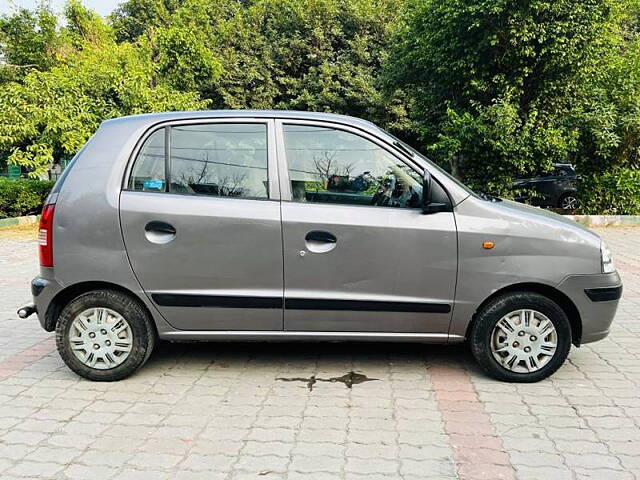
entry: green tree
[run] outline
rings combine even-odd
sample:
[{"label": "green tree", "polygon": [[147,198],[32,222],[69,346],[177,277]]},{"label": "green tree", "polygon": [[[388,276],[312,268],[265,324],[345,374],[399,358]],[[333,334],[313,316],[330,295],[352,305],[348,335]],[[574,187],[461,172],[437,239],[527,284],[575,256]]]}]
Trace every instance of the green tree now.
[{"label": "green tree", "polygon": [[387,45],[403,0],[182,0],[131,0],[124,2],[106,23],[76,0],[72,0],[65,12],[65,21],[54,32],[58,41],[51,65],[7,84],[0,94],[0,153],[38,173],[49,163],[74,152],[103,119],[124,114],[178,108],[276,108],[327,111],[361,116],[400,129],[407,117],[401,99],[382,95],[380,80],[381,65],[387,55]]},{"label": "green tree", "polygon": [[357,115],[384,123],[401,122],[405,115],[399,100],[383,98],[380,83],[381,62],[386,58],[388,41],[403,0],[259,0],[245,3],[231,0],[186,0],[171,14],[171,21],[162,27],[150,22],[144,35],[140,34],[151,47],[158,62],[160,76],[177,89],[196,90],[216,108],[277,108],[327,111]]},{"label": "green tree", "polygon": [[606,36],[606,49],[603,55],[594,58],[581,73],[579,81],[582,88],[576,99],[576,107],[572,113],[571,121],[579,127],[579,135],[576,162],[585,174],[601,173],[623,168],[632,169],[640,169],[640,2],[636,0],[626,1],[614,4],[613,16],[617,19]]},{"label": "green tree", "polygon": [[117,40],[133,42],[150,29],[158,28],[171,23],[171,15],[177,9],[180,4],[180,0],[127,0],[118,6],[115,11],[111,14],[110,19],[116,33]]},{"label": "green tree", "polygon": [[60,44],[59,33],[57,27],[57,19],[53,12],[44,4],[33,10],[22,8],[12,15],[0,17],[0,64],[0,84],[19,78],[32,69],[46,70],[55,64],[55,54]]},{"label": "green tree", "polygon": [[203,108],[207,104],[199,100],[197,94],[192,92],[179,92],[163,84],[156,85],[153,79],[156,68],[147,50],[128,43],[115,43],[110,28],[95,15],[74,1],[65,12],[68,25],[62,34],[68,42],[56,65],[46,71],[32,70],[20,80],[6,83],[0,91],[0,152],[6,155],[9,163],[28,167],[32,176],[38,176],[44,172],[47,166],[63,157],[73,155],[88,139],[103,120],[124,115],[157,111]]},{"label": "green tree", "polygon": [[549,166],[551,162],[576,161],[581,135],[579,113],[575,101],[584,91],[584,72],[610,51],[617,20],[612,0],[533,0],[526,2],[511,0],[411,0],[386,70],[387,85],[391,89],[404,89],[410,100],[419,135],[439,160],[450,165],[454,174],[474,187],[505,194],[513,176]]}]

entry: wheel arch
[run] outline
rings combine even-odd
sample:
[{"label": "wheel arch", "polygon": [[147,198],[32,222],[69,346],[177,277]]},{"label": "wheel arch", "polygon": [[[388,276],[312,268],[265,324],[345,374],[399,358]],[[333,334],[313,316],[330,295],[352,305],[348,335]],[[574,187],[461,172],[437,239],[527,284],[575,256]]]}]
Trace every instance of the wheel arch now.
[{"label": "wheel arch", "polygon": [[125,294],[137,300],[141,306],[149,316],[155,329],[157,330],[153,318],[154,318],[148,307],[140,297],[130,290],[117,284],[103,281],[87,281],[74,284],[66,287],[55,295],[49,304],[45,317],[45,324],[44,326],[46,331],[55,331],[57,320],[61,312],[69,302],[78,296],[93,290],[114,290]]},{"label": "wheel arch", "polygon": [[548,298],[558,304],[566,314],[570,324],[572,336],[572,343],[579,348],[582,335],[582,322],[580,314],[574,302],[565,294],[559,290],[551,286],[538,283],[528,282],[530,283],[520,283],[507,286],[500,289],[494,292],[489,296],[477,307],[467,328],[465,336],[468,339],[472,327],[476,320],[477,314],[483,307],[497,297],[509,292],[532,292],[540,294]]}]

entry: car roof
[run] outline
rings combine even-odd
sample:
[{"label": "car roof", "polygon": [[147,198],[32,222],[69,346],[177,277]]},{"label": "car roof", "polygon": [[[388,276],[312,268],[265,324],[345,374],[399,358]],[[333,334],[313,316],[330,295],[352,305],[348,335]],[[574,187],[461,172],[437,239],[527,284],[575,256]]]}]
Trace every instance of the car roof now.
[{"label": "car roof", "polygon": [[203,119],[226,118],[267,118],[324,121],[333,122],[358,126],[362,128],[380,130],[376,125],[366,120],[350,116],[338,114],[319,112],[312,112],[289,110],[205,110],[201,111],[189,111],[154,113],[125,116],[103,121],[106,124],[125,122],[132,122],[137,123],[146,121],[150,124],[167,121],[178,120]]}]

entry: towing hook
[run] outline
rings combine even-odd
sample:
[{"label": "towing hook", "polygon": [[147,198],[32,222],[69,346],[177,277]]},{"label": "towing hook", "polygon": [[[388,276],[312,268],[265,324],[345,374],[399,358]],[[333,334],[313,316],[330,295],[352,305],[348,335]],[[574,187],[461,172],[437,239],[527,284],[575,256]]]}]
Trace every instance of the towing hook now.
[{"label": "towing hook", "polygon": [[25,319],[31,315],[36,312],[36,307],[33,305],[28,305],[21,308],[17,311],[18,316],[22,319]]}]

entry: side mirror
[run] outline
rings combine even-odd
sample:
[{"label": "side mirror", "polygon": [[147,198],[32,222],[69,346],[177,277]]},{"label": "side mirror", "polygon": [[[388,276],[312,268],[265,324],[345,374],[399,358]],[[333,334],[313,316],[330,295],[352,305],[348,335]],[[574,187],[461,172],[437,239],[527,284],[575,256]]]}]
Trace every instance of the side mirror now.
[{"label": "side mirror", "polygon": [[443,203],[437,203],[432,201],[432,178],[430,172],[425,168],[423,176],[423,184],[422,207],[423,214],[430,214],[445,211],[447,210],[447,204]]}]

